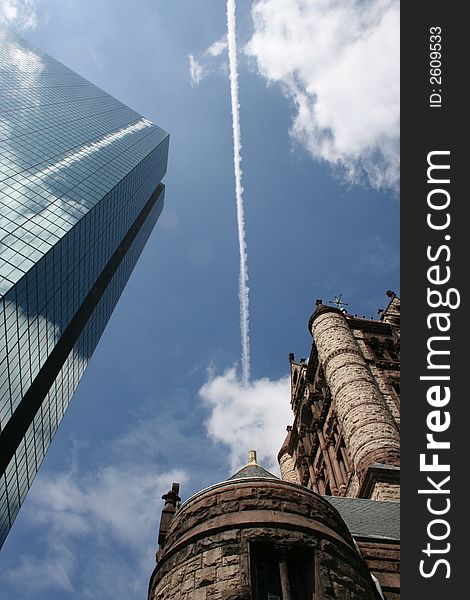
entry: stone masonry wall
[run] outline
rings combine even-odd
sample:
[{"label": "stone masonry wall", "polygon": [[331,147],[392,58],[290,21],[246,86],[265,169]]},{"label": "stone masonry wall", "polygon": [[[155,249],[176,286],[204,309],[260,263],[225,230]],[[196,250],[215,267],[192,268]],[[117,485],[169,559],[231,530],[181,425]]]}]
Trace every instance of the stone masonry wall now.
[{"label": "stone masonry wall", "polygon": [[400,551],[399,542],[384,542],[358,541],[358,547],[370,570],[378,579],[384,595],[385,600],[399,600],[400,596]]},{"label": "stone masonry wall", "polygon": [[351,537],[339,514],[325,499],[302,487],[275,480],[240,480],[236,482],[214,487],[196,496],[179,510],[169,530],[160,560],[151,579],[149,599],[154,600],[249,600],[251,596],[250,542],[261,542],[286,551],[301,548],[313,551],[316,577],[316,600],[374,600],[373,588],[365,563],[356,550]]},{"label": "stone masonry wall", "polygon": [[386,482],[376,482],[373,491],[371,495],[371,500],[388,501],[399,501],[400,497],[400,485]]},{"label": "stone masonry wall", "polygon": [[284,480],[293,483],[300,483],[299,473],[295,466],[295,461],[293,457],[286,452],[279,458],[280,471],[282,480]]},{"label": "stone masonry wall", "polygon": [[156,588],[150,598],[154,600],[252,600],[249,564],[249,542],[259,541],[283,544],[287,547],[296,547],[311,548],[315,554],[316,590],[318,600],[375,600],[369,578],[361,561],[344,548],[324,539],[312,537],[303,533],[275,528],[251,528],[242,530],[232,530],[209,537],[173,555],[168,562]]},{"label": "stone masonry wall", "polygon": [[386,374],[385,375],[384,371],[378,368],[374,365],[370,365],[371,371],[375,378],[379,388],[389,409],[396,424],[398,429],[400,428],[400,412],[398,407],[392,396]]},{"label": "stone masonry wall", "polygon": [[400,428],[400,411],[391,393],[389,378],[389,374],[394,374],[398,380],[400,372],[398,368],[389,369],[384,370],[378,367],[375,363],[376,360],[371,350],[366,343],[366,335],[361,329],[354,329],[353,333],[358,343],[360,349],[366,360],[373,375],[386,404],[390,411],[396,424],[398,429]]},{"label": "stone masonry wall", "polygon": [[349,497],[359,497],[360,483],[358,478],[356,474],[353,474],[349,482],[349,484],[345,495]]},{"label": "stone masonry wall", "polygon": [[312,332],[327,382],[336,403],[338,418],[355,470],[359,475],[375,462],[398,465],[400,444],[398,430],[391,414],[352,333],[344,316],[336,310],[328,310],[313,316],[312,322]]},{"label": "stone masonry wall", "polygon": [[243,600],[250,598],[250,589],[241,582],[241,531],[232,530],[213,535],[189,545],[172,556],[165,564],[160,576],[157,587],[149,598],[153,600]]}]

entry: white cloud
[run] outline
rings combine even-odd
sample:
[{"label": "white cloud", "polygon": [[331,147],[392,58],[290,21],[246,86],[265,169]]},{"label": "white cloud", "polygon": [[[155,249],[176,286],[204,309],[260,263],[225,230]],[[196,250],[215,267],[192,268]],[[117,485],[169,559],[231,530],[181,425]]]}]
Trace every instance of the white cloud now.
[{"label": "white cloud", "polygon": [[317,0],[311,3],[304,0],[257,0],[252,7],[254,32],[245,49],[246,53],[255,59],[259,73],[270,82],[280,83],[285,94],[293,100],[297,111],[292,124],[291,135],[306,147],[314,158],[326,160],[343,174],[349,182],[356,183],[367,179],[374,188],[397,188],[399,178],[399,0]]},{"label": "white cloud", "polygon": [[85,534],[102,535],[123,544],[139,548],[151,532],[152,538],[155,534],[156,520],[156,506],[153,500],[162,495],[173,481],[184,482],[187,478],[182,470],[174,470],[159,474],[150,469],[131,465],[116,464],[104,467],[95,474],[81,480],[69,473],[62,473],[53,478],[37,480],[33,498],[34,511],[31,515],[32,520],[44,523],[48,520],[62,531],[73,536],[81,536]]},{"label": "white cloud", "polygon": [[212,43],[203,53],[203,57],[202,61],[197,59],[193,54],[188,54],[190,79],[192,85],[198,85],[202,79],[213,73],[222,73],[227,76],[227,62],[221,62],[219,58],[228,48],[227,36],[225,33],[220,39]]},{"label": "white cloud", "polygon": [[[4,570],[3,577],[12,587],[24,588],[24,581],[28,581],[29,591],[33,598],[35,593],[46,590],[62,590],[70,592],[70,596],[93,600],[118,600],[139,595],[153,568],[160,509],[164,506],[160,498],[171,486],[172,482],[187,483],[188,475],[181,469],[162,471],[144,455],[140,454],[136,446],[128,445],[128,462],[113,461],[114,451],[113,444],[108,449],[110,463],[85,475],[79,474],[75,467],[67,472],[38,477],[29,494],[28,501],[23,508],[35,535],[42,535],[41,555],[24,554],[18,564]],[[132,439],[132,432],[128,432],[128,439]],[[103,567],[107,575],[103,577]],[[110,581],[120,584],[110,585]]]},{"label": "white cloud", "polygon": [[264,378],[252,381],[246,386],[237,378],[235,369],[233,368],[218,376],[210,376],[199,392],[200,397],[211,412],[206,422],[207,431],[210,438],[229,447],[232,472],[246,464],[248,450],[256,449],[258,453],[258,461],[269,470],[278,472],[277,455],[285,436],[285,427],[293,420],[290,408],[290,384],[287,376],[275,381]]},{"label": "white cloud", "polygon": [[0,0],[0,25],[16,26],[24,30],[29,29],[33,29],[37,26],[36,5],[35,0]]},{"label": "white cloud", "polygon": [[188,55],[189,64],[190,80],[192,85],[199,85],[200,81],[204,78],[206,74],[204,66],[198,62],[196,58],[191,54]]},{"label": "white cloud", "polygon": [[30,556],[25,555],[21,556],[19,563],[14,567],[6,571],[5,578],[10,584],[16,587],[23,588],[27,581],[31,592],[39,592],[53,588],[67,592],[71,592],[73,589],[71,578],[71,574],[76,570],[76,558],[71,550],[64,544],[56,541],[51,543],[49,550],[50,554],[46,558],[42,557],[36,557],[33,561]]},{"label": "white cloud", "polygon": [[228,46],[227,39],[227,35],[224,36],[210,45],[203,54],[208,55],[215,57],[219,56],[226,50]]}]

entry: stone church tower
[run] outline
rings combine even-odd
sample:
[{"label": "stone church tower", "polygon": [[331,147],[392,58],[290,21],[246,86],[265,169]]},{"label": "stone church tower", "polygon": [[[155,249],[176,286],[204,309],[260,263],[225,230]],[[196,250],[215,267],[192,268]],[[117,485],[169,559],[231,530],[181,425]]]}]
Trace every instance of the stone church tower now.
[{"label": "stone church tower", "polygon": [[399,599],[399,566],[400,382],[400,301],[394,292],[388,291],[389,302],[385,310],[379,310],[380,320],[349,314],[344,308],[325,306],[320,299],[308,325],[313,340],[309,359],[296,361],[293,354],[289,355],[291,371],[291,405],[294,418],[278,456],[282,479],[302,485],[325,497],[340,511],[373,575],[379,580],[385,600]]},{"label": "stone church tower", "polygon": [[388,292],[390,301],[379,320],[361,318],[348,314],[343,308],[325,306],[320,300],[309,322],[313,343],[309,360],[296,361],[291,353],[291,402],[294,418],[279,454],[281,480],[257,464],[255,451],[250,451],[248,464],[227,480],[200,491],[181,504],[178,483],[165,495],[158,539],[157,564],[150,580],[148,600],[399,600],[399,329],[400,301],[393,292]]},{"label": "stone church tower", "polygon": [[388,291],[390,301],[379,320],[360,318],[349,314],[343,309],[325,305],[319,300],[315,311],[309,321],[309,328],[313,341],[309,359],[296,362],[293,354],[289,355],[291,370],[291,405],[294,415],[293,425],[288,427],[288,434],[278,456],[282,479],[299,483],[321,494],[388,500],[399,500],[400,404],[400,391],[399,382],[400,302],[395,293]]}]

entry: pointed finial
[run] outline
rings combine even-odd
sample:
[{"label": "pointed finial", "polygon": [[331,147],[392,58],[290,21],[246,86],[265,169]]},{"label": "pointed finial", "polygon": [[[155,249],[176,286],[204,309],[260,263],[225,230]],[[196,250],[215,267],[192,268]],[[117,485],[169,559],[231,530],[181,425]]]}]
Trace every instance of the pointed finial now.
[{"label": "pointed finial", "polygon": [[258,464],[257,461],[257,454],[256,450],[250,450],[248,453],[248,464]]}]

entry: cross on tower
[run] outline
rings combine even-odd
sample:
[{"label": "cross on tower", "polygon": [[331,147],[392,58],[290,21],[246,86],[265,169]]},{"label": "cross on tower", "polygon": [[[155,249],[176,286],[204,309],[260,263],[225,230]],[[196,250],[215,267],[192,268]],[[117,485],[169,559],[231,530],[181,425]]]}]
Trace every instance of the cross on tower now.
[{"label": "cross on tower", "polygon": [[334,299],[329,301],[330,304],[335,304],[338,309],[344,311],[346,306],[349,304],[342,301],[342,294],[337,295],[339,296],[334,296]]}]

